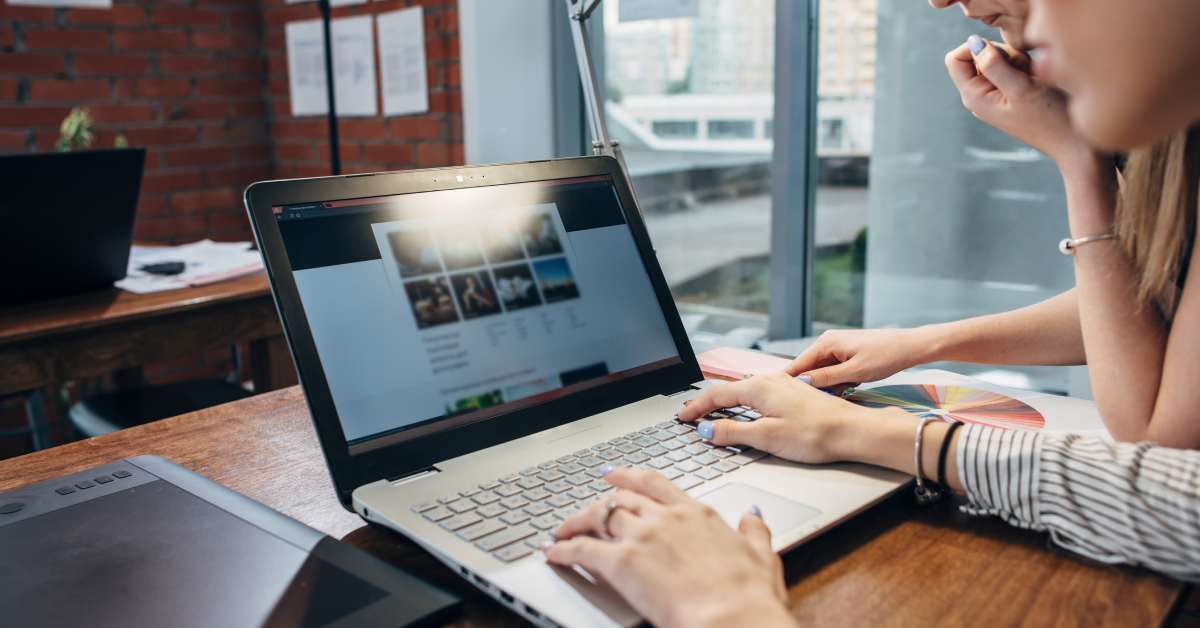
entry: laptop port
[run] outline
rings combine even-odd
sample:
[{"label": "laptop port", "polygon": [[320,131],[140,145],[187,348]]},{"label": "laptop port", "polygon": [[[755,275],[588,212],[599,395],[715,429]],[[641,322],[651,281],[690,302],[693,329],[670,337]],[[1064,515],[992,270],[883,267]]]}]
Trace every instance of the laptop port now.
[{"label": "laptop port", "polygon": [[515,600],[512,595],[509,594],[502,590],[500,590],[499,593],[502,601],[508,604],[514,604]]}]

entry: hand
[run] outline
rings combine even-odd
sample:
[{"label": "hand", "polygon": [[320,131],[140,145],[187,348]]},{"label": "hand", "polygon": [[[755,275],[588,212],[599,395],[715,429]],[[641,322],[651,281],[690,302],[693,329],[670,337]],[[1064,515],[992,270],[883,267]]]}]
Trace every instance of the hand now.
[{"label": "hand", "polygon": [[[742,518],[737,531],[731,530],[713,510],[691,498],[657,472],[624,468],[611,471],[605,479],[620,489],[568,518],[554,533],[558,541],[544,549],[549,562],[565,566],[578,565],[612,585],[650,623],[657,626],[721,626],[730,625],[795,626],[787,609],[781,562],[772,549],[770,533],[760,516],[748,511]],[[619,506],[608,516],[606,505],[611,498]]]},{"label": "hand", "polygon": [[[1095,153],[1072,127],[1068,115],[1066,96],[1059,90],[1040,81],[1031,74],[1029,56],[1004,44],[989,42],[973,35],[965,44],[947,54],[945,60],[950,76],[961,95],[964,106],[979,119],[1044,153],[1061,166],[1080,157],[1092,158]],[[977,53],[972,53],[972,43],[983,48]]]},{"label": "hand", "polygon": [[824,388],[847,383],[855,384],[883,379],[907,368],[929,361],[927,354],[931,343],[920,330],[900,329],[879,330],[832,330],[824,333],[788,366],[785,372],[791,376],[806,375],[813,387]]},{"label": "hand", "polygon": [[729,420],[703,421],[697,425],[697,434],[716,445],[747,445],[784,459],[811,464],[817,464],[854,459],[857,451],[852,448],[865,418],[873,418],[881,411],[862,408],[803,383],[784,373],[774,373],[710,388],[684,406],[677,416],[684,421],[695,421],[714,410],[742,405],[754,408],[764,416],[752,423]]}]

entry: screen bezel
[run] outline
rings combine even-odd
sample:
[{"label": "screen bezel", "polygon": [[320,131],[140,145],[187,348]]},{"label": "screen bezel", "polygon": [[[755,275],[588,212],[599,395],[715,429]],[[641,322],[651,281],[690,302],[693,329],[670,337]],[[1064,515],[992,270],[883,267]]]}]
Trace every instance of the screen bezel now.
[{"label": "screen bezel", "polygon": [[[650,396],[683,391],[703,377],[639,212],[617,161],[609,157],[584,157],[532,162],[260,182],[246,188],[244,199],[254,234],[262,252],[273,296],[337,494],[343,506],[350,510],[351,493],[360,486],[381,479],[394,479],[429,468],[439,462],[591,416]],[[604,174],[611,177],[627,222],[678,351],[679,363],[562,397],[508,414],[351,455],[300,298],[272,208],[282,205],[577,178]]]}]

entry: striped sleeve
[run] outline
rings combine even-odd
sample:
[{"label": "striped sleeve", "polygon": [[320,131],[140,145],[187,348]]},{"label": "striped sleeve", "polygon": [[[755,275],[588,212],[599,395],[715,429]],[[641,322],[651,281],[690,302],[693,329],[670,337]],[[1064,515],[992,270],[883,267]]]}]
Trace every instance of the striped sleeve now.
[{"label": "striped sleeve", "polygon": [[1040,434],[970,425],[961,430],[956,463],[969,502],[961,508],[969,514],[998,516],[1014,526],[1048,532],[1058,546],[1099,561],[1139,565],[1183,580],[1200,581],[1200,452],[1165,448],[1148,443],[1115,443],[1101,438],[1067,434]]}]

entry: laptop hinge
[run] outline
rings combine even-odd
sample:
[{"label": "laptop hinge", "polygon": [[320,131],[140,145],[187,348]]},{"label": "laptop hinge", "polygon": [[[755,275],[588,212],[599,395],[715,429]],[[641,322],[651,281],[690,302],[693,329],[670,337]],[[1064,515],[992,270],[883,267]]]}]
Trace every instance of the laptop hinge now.
[{"label": "laptop hinge", "polygon": [[419,470],[403,475],[387,479],[395,486],[399,486],[427,478],[440,472],[436,467],[430,467],[428,468]]}]

